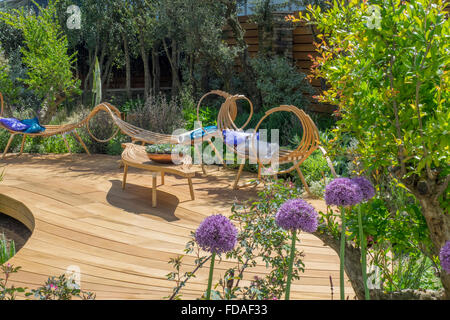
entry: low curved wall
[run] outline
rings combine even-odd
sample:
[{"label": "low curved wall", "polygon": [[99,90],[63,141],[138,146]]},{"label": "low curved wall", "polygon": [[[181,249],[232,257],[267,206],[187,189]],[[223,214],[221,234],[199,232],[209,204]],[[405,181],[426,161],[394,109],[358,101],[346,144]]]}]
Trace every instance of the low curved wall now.
[{"label": "low curved wall", "polygon": [[22,203],[12,198],[5,195],[0,194],[0,212],[5,214],[19,221],[23,224],[33,233],[35,226],[35,220],[33,215],[29,209]]}]

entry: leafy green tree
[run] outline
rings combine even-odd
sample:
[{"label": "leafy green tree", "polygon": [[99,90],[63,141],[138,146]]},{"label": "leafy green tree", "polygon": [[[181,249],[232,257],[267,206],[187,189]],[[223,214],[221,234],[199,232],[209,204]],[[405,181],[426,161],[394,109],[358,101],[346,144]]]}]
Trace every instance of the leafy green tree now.
[{"label": "leafy green tree", "polygon": [[[441,248],[450,237],[449,191],[450,171],[449,165],[450,141],[449,75],[448,66],[450,59],[450,25],[444,9],[445,5],[441,0],[418,0],[409,2],[397,0],[377,0],[370,3],[353,0],[349,1],[336,0],[333,7],[324,11],[317,7],[310,7],[304,18],[317,26],[322,35],[322,43],[318,49],[319,55],[315,61],[315,74],[328,80],[329,88],[321,94],[321,100],[339,106],[339,118],[337,130],[339,136],[349,132],[358,139],[358,160],[370,172],[387,168],[398,181],[399,185],[410,191],[419,201],[434,245],[432,252],[436,258]],[[448,299],[450,299],[450,275],[441,270],[440,277]],[[334,150],[339,151],[336,144]]]},{"label": "leafy green tree", "polygon": [[69,55],[67,38],[63,33],[57,21],[56,10],[55,4],[57,1],[50,1],[47,8],[42,8],[36,2],[39,12],[38,16],[32,12],[28,12],[23,8],[14,10],[10,13],[6,12],[0,12],[0,19],[22,32],[25,46],[21,50],[23,57],[23,63],[28,67],[27,77],[21,81],[34,91],[43,100],[43,104],[40,114],[40,118],[43,123],[48,123],[56,113],[58,106],[66,99],[78,93],[79,80],[74,78],[73,74],[74,64],[76,60],[75,54]]}]

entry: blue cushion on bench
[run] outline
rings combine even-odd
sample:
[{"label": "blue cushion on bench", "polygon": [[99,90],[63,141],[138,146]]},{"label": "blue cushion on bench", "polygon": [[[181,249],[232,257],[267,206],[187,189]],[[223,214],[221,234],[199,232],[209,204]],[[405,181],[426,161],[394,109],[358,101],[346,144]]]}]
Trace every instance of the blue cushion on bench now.
[{"label": "blue cushion on bench", "polygon": [[23,124],[28,125],[28,128],[24,131],[22,132],[27,133],[37,133],[45,131],[45,127],[42,127],[39,123],[39,121],[37,117],[33,119],[25,119],[21,121]]},{"label": "blue cushion on bench", "polygon": [[29,127],[30,126],[23,123],[19,120],[15,118],[2,118],[1,120],[0,118],[0,123],[6,128],[10,130],[20,132],[28,129]]}]

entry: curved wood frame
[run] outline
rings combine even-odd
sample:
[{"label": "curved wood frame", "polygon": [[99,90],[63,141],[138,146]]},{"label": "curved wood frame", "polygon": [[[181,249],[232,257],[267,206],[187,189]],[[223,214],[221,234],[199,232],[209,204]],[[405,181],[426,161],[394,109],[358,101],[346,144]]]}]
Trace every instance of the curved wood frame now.
[{"label": "curved wood frame", "polygon": [[[255,128],[251,139],[253,154],[245,155],[245,158],[251,158],[256,159],[258,166],[258,180],[261,180],[261,171],[264,165],[256,153],[255,136],[263,122],[271,115],[277,112],[292,112],[299,120],[303,129],[302,139],[296,149],[292,150],[279,150],[278,164],[293,163],[289,169],[274,171],[273,175],[288,173],[294,170],[296,170],[308,194],[312,194],[300,169],[300,166],[315,150],[320,149],[327,161],[333,175],[337,177],[336,173],[333,166],[324,149],[320,145],[320,141],[317,127],[309,116],[302,110],[292,105],[281,105],[266,112],[264,116],[259,121]],[[218,126],[222,129],[228,129],[241,130],[246,127],[253,114],[253,106],[250,100],[243,96],[232,96],[227,99],[228,104],[222,109],[218,119]],[[245,99],[249,102],[252,109],[249,117],[246,122],[241,128],[237,128],[230,115],[236,106],[235,102],[239,99]],[[241,164],[238,171],[233,187],[233,189],[238,189],[243,186],[238,185],[244,164]],[[272,160],[267,163],[272,165]],[[246,187],[249,183],[243,185]]]},{"label": "curved wood frame", "polygon": [[[95,140],[99,142],[108,142],[119,132],[118,128],[110,138],[103,140],[96,138],[92,133],[89,126],[89,121],[98,113],[103,110],[114,114],[119,117],[121,117],[121,112],[115,107],[109,104],[106,108],[102,103],[93,109],[86,118],[79,122],[74,124],[54,125],[43,125],[46,130],[39,133],[27,133],[11,130],[5,127],[0,124],[0,128],[7,130],[10,133],[10,137],[3,153],[2,158],[4,159],[15,136],[18,135],[23,135],[19,156],[23,153],[25,141],[28,136],[33,137],[48,137],[58,135],[62,136],[68,150],[71,154],[71,150],[65,135],[69,133],[73,133],[76,139],[77,139],[88,155],[91,155],[86,145],[76,130],[84,126],[86,127],[90,136]],[[0,93],[1,110],[0,117],[3,117],[4,103],[3,95]]]},{"label": "curved wood frame", "polygon": [[[233,130],[243,130],[249,123],[253,115],[253,104],[250,99],[243,95],[230,95],[222,105],[218,115],[217,124],[220,131],[228,129]],[[249,103],[250,107],[250,112],[249,116],[244,124],[239,128],[238,128],[234,122],[236,118],[237,114],[237,106],[236,102],[240,100],[245,100]]]},{"label": "curved wood frame", "polygon": [[[260,126],[265,119],[276,112],[291,112],[300,120],[303,130],[303,134],[302,139],[297,148],[294,150],[285,151],[283,155],[279,157],[279,162],[280,164],[293,162],[294,164],[290,167],[291,168],[276,172],[279,174],[289,173],[295,169],[313,152],[319,147],[320,142],[317,128],[311,118],[303,111],[292,105],[282,105],[266,112],[266,113],[260,120],[255,128],[255,132],[259,131]],[[263,167],[261,160],[254,154],[259,166]],[[253,136],[252,138],[253,150],[255,150],[255,140]]]}]

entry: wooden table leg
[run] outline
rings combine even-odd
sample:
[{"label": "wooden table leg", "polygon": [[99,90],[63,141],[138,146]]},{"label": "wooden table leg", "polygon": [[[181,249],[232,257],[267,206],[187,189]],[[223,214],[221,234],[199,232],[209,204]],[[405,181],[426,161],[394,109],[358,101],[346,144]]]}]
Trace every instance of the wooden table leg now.
[{"label": "wooden table leg", "polygon": [[164,171],[162,171],[161,174],[161,184],[164,185],[165,183],[165,179],[164,181],[165,175]]},{"label": "wooden table leg", "polygon": [[194,191],[193,187],[192,180],[189,176],[188,178],[188,182],[190,191],[191,199],[194,200],[195,200]]},{"label": "wooden table leg", "polygon": [[157,205],[157,189],[156,191],[157,184],[157,173],[153,173],[152,176],[152,207],[156,207]]},{"label": "wooden table leg", "polygon": [[128,165],[125,164],[124,167],[124,174],[123,178],[122,187],[123,191],[125,189],[127,176],[128,170]]}]

